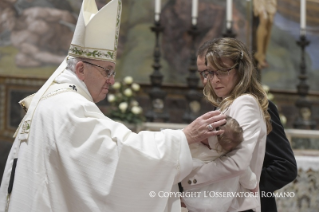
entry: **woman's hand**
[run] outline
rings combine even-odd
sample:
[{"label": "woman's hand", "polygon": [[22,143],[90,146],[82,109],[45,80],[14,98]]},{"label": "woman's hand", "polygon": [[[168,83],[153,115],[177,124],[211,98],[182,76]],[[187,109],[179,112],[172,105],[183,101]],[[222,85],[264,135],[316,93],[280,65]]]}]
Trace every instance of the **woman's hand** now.
[{"label": "woman's hand", "polygon": [[220,113],[220,111],[211,111],[199,117],[183,129],[183,133],[184,132],[186,137],[189,144],[206,140],[209,137],[215,135],[219,135],[225,132],[221,130],[216,131],[215,129],[220,126],[226,123],[226,116]]}]

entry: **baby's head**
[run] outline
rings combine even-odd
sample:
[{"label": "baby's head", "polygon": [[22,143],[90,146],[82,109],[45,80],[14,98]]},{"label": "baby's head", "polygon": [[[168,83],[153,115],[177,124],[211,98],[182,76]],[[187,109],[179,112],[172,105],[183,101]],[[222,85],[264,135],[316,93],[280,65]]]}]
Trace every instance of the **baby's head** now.
[{"label": "baby's head", "polygon": [[243,140],[243,130],[240,126],[238,122],[236,120],[229,116],[226,116],[226,123],[218,128],[224,130],[224,133],[221,135],[217,136],[218,140],[218,143],[223,150],[228,152],[230,151],[239,145]]}]

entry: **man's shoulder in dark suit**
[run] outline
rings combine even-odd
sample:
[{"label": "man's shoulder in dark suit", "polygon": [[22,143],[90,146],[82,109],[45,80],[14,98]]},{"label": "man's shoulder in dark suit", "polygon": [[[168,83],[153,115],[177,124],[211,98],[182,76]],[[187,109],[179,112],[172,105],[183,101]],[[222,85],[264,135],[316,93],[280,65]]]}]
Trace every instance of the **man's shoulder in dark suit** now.
[{"label": "man's shoulder in dark suit", "polygon": [[259,185],[261,194],[261,206],[262,212],[275,212],[277,211],[275,199],[274,197],[265,197],[262,195],[268,192],[273,192],[279,189],[293,181],[297,175],[297,167],[295,158],[290,144],[286,136],[283,125],[281,123],[278,111],[276,105],[270,101],[269,102],[268,111],[271,117],[272,127],[272,131],[268,134],[266,142],[266,151]]}]

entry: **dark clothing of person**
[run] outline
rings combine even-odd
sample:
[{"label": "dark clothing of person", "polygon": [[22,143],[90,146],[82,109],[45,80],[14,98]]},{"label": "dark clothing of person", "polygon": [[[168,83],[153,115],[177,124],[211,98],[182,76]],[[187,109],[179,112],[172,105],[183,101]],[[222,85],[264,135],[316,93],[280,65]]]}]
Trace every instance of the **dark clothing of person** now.
[{"label": "dark clothing of person", "polygon": [[266,197],[265,193],[269,192],[273,192],[279,189],[293,181],[297,175],[297,166],[295,158],[290,144],[287,138],[282,125],[280,119],[277,108],[273,102],[269,101],[268,111],[271,117],[272,127],[272,131],[268,134],[266,142],[266,151],[261,175],[259,184],[261,201],[261,212],[277,212],[277,208],[276,204],[275,197]]}]

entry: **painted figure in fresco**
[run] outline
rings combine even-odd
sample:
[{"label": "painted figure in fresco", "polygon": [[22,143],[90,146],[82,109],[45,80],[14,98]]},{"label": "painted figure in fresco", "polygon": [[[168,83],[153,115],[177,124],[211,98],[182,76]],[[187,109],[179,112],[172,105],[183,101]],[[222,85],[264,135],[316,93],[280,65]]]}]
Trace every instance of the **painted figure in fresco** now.
[{"label": "painted figure in fresco", "polygon": [[258,64],[258,68],[261,69],[269,66],[268,65],[266,59],[266,54],[270,39],[272,26],[273,26],[274,17],[276,12],[277,6],[277,0],[253,0],[254,15],[259,18],[259,23],[256,34],[256,43],[257,51],[254,55],[254,58],[257,60]]},{"label": "painted figure in fresco", "polygon": [[51,8],[33,7],[24,10],[21,15],[17,19],[15,25],[11,33],[11,44],[20,50],[16,56],[16,65],[22,67],[34,67],[41,66],[45,64],[59,64],[64,58],[73,35],[72,29],[62,23],[64,22],[74,24],[76,21],[73,15],[69,12]]},{"label": "painted figure in fresco", "polygon": [[16,0],[1,0],[0,3],[0,46],[5,46],[10,44],[10,33],[14,26],[16,21],[16,11],[14,7],[14,4]]},{"label": "painted figure in fresco", "polygon": [[60,64],[63,60],[67,51],[73,35],[76,19],[69,11],[57,9],[50,7],[43,7],[35,6],[38,4],[43,6],[44,1],[30,2],[11,0],[7,0],[3,2],[0,2],[1,6],[0,27],[0,34],[4,37],[2,45],[11,45],[18,49],[18,52],[15,58],[16,65],[20,67],[37,67],[49,64]]}]

